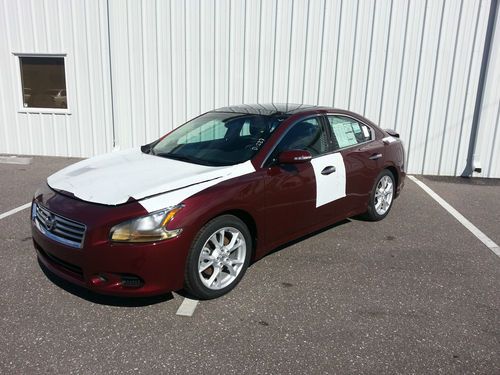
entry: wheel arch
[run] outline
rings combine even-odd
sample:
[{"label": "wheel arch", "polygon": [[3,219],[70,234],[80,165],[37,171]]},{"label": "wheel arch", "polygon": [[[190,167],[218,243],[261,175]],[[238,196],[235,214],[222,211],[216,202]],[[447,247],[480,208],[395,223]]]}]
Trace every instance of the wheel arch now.
[{"label": "wheel arch", "polygon": [[228,210],[222,211],[213,216],[208,220],[207,220],[205,224],[218,217],[225,215],[231,215],[236,217],[245,223],[250,233],[252,240],[252,249],[251,260],[253,260],[255,256],[256,252],[258,236],[257,224],[254,218],[248,211],[241,209],[230,209]]},{"label": "wheel arch", "polygon": [[396,192],[397,187],[399,183],[399,175],[396,167],[389,165],[390,166],[386,166],[385,169],[390,171],[392,174],[394,178],[395,182],[396,189],[395,190]]}]

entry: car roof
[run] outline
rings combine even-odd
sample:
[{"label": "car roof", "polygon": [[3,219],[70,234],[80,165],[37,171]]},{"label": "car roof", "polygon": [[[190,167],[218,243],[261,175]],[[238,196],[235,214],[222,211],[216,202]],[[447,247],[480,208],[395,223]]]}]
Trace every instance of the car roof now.
[{"label": "car roof", "polygon": [[246,114],[251,114],[272,116],[279,115],[291,115],[299,113],[320,110],[331,110],[331,108],[321,106],[302,104],[280,103],[269,103],[265,104],[244,104],[225,107],[213,110],[212,112],[218,112]]}]

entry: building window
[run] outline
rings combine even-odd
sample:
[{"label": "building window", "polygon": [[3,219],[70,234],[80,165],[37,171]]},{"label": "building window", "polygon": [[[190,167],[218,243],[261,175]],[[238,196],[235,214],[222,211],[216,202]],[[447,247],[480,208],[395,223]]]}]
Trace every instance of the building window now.
[{"label": "building window", "polygon": [[19,56],[23,97],[23,104],[24,108],[46,108],[67,109],[66,83],[64,57],[45,57]]}]

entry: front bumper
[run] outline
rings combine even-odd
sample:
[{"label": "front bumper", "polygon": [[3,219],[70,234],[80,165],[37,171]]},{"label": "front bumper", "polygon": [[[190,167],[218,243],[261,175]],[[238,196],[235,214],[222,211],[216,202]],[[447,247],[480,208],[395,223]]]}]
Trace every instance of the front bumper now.
[{"label": "front bumper", "polygon": [[155,243],[139,244],[122,244],[112,243],[107,239],[110,228],[125,219],[147,213],[139,204],[134,202],[114,207],[92,204],[61,195],[47,188],[35,197],[36,202],[53,212],[86,225],[87,229],[81,248],[72,247],[56,241],[45,235],[31,221],[33,241],[39,260],[50,271],[69,282],[102,294],[122,296],[152,296],[183,288],[185,262],[190,244],[188,234],[182,233],[179,237]]}]

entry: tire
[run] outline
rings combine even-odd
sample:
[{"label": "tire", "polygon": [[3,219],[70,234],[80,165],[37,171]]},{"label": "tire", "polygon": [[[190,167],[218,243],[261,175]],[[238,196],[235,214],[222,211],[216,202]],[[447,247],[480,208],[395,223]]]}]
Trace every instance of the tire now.
[{"label": "tire", "polygon": [[394,177],[391,171],[384,169],[378,176],[371,193],[367,211],[364,216],[367,219],[371,221],[378,221],[383,219],[387,216],[391,209],[393,204],[396,186]]},{"label": "tire", "polygon": [[249,265],[252,249],[252,238],[248,229],[243,221],[232,215],[222,215],[208,222],[198,233],[193,241],[188,255],[185,272],[185,290],[198,299],[211,299],[219,297],[229,292],[239,283]]}]

